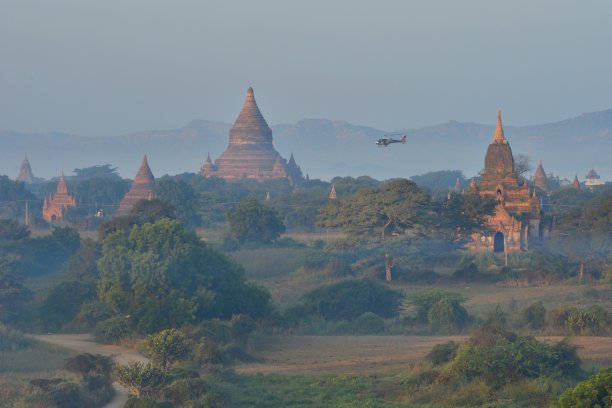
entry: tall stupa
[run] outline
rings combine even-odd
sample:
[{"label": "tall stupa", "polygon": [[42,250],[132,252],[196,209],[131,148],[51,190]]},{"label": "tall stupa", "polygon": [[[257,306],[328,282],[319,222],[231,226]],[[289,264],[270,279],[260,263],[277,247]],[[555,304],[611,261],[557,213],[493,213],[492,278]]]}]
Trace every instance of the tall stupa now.
[{"label": "tall stupa", "polygon": [[154,192],[155,184],[155,180],[148,164],[147,156],[145,155],[132,185],[130,189],[123,198],[117,211],[117,215],[125,215],[129,213],[132,208],[138,201],[145,200],[150,200],[156,197]]},{"label": "tall stupa", "polygon": [[19,173],[17,177],[16,178],[17,181],[21,181],[27,184],[32,184],[33,182],[33,176],[30,164],[26,154],[21,164]]},{"label": "tall stupa", "polygon": [[261,113],[255,100],[253,89],[249,87],[247,91],[245,102],[239,115],[229,133],[229,143],[227,148],[213,164],[209,154],[201,168],[199,174],[205,177],[217,176],[230,181],[249,179],[261,180],[287,178],[294,184],[299,184],[303,179],[302,173],[292,156],[288,163],[275,149],[272,142],[272,131]]}]

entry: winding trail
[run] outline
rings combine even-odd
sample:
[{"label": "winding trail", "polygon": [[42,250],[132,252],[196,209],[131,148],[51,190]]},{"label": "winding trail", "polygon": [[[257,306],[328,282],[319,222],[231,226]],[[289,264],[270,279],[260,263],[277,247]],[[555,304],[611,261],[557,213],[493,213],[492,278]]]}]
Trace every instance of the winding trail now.
[{"label": "winding trail", "polygon": [[[125,365],[134,362],[148,363],[148,359],[135,350],[120,346],[100,344],[93,341],[92,337],[88,334],[54,334],[52,335],[31,335],[31,337],[37,340],[55,345],[82,353],[100,354],[101,355],[113,357],[114,361]],[[123,387],[119,383],[115,382],[113,386],[116,392],[112,400],[102,408],[123,408],[129,397],[129,392]]]}]

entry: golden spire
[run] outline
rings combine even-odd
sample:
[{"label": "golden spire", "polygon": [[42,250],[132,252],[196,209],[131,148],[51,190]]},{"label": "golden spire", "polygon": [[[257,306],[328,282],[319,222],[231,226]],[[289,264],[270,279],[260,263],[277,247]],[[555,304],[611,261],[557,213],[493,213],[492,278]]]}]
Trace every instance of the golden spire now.
[{"label": "golden spire", "polygon": [[504,136],[504,133],[501,118],[501,111],[498,111],[497,123],[494,136],[493,143],[504,144],[508,143]]}]

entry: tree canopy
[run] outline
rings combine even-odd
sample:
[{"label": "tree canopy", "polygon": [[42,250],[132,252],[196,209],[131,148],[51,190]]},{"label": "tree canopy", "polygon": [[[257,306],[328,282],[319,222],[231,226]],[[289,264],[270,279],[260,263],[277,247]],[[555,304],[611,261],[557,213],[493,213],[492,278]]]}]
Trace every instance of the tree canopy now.
[{"label": "tree canopy", "polygon": [[186,230],[180,221],[162,219],[152,224],[135,225],[129,230],[120,230],[109,235],[102,243],[102,255],[98,262],[100,277],[98,289],[100,300],[107,304],[119,315],[128,316],[133,327],[138,331],[147,333],[215,317],[228,318],[235,314],[242,313],[258,318],[267,314],[269,306],[269,294],[264,290],[246,283],[242,267],[204,243],[194,234]]},{"label": "tree canopy", "polygon": [[251,197],[243,200],[235,207],[227,211],[226,216],[230,225],[230,235],[242,243],[247,241],[260,242],[270,242],[275,240],[285,231],[285,227],[275,210],[262,204],[256,199]]},{"label": "tree canopy", "polygon": [[330,203],[320,211],[318,221],[321,226],[329,228],[339,228],[348,233],[362,237],[372,237],[379,234],[383,240],[390,233],[401,234],[420,225],[422,217],[432,211],[430,196],[426,191],[420,188],[412,181],[404,179],[398,179],[389,182],[381,187],[360,190],[352,196]]}]

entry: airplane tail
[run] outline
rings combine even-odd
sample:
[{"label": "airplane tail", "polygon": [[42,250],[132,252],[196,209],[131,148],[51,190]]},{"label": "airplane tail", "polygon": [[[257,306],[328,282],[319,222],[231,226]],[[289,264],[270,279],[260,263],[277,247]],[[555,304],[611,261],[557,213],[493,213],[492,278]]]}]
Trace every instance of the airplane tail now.
[{"label": "airplane tail", "polygon": [[406,137],[408,136],[404,135],[401,139],[401,143],[404,143],[405,145],[406,141]]}]

